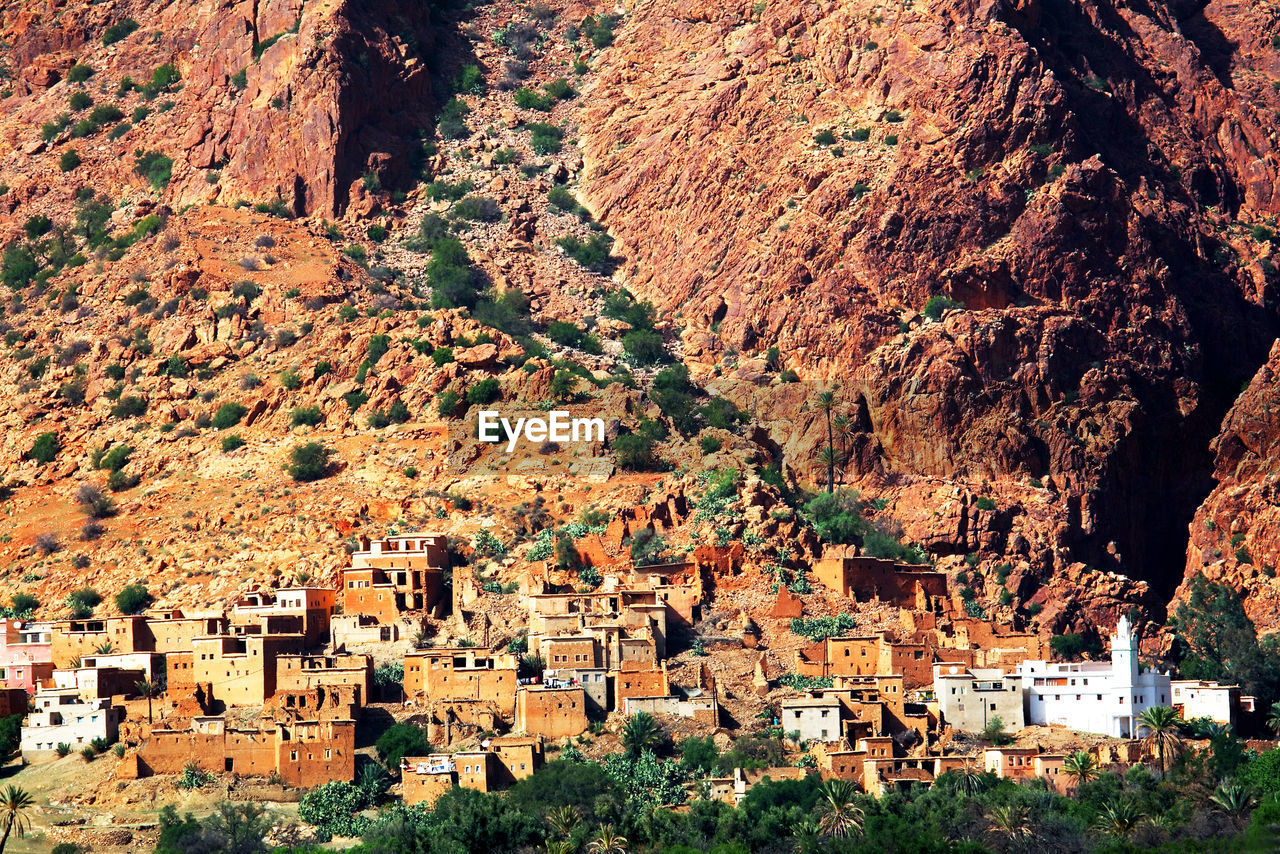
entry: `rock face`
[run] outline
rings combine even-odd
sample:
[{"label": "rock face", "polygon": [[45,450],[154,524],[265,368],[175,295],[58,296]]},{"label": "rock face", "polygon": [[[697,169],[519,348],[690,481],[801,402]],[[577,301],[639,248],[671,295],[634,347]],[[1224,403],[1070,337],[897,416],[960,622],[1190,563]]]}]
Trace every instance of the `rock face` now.
[{"label": "rock face", "polygon": [[[389,185],[409,178],[414,130],[428,125],[432,109],[433,62],[439,62],[442,41],[427,4],[414,4],[407,10],[391,2],[343,0],[305,4],[300,0],[220,0],[206,3],[169,2],[51,5],[11,3],[0,12],[0,34],[11,43],[14,62],[21,68],[9,106],[31,114],[31,134],[65,108],[70,87],[62,78],[74,61],[91,65],[97,72],[90,82],[127,75],[140,85],[150,80],[155,69],[171,63],[183,78],[161,110],[162,99],[148,103],[153,116],[120,144],[123,166],[131,166],[129,152],[141,145],[166,153],[175,160],[168,196],[173,203],[248,201],[282,205],[293,214],[333,217],[344,212],[368,173]],[[101,44],[103,29],[128,15],[143,26],[111,47]]]},{"label": "rock face", "polygon": [[1213,442],[1215,487],[1191,522],[1184,585],[1178,592],[1181,597],[1192,579],[1202,573],[1210,579],[1226,581],[1247,592],[1245,609],[1261,629],[1280,629],[1280,585],[1274,577],[1280,561],[1280,385],[1280,343],[1272,347],[1270,356],[1225,417],[1221,432]]},{"label": "rock face", "polygon": [[[941,483],[963,493],[1048,491],[1032,533],[993,542],[997,553],[1019,558],[1011,543],[1026,542],[1034,574],[1069,576],[1073,563],[1126,572],[1168,595],[1178,583],[1187,523],[1211,485],[1208,446],[1235,393],[1264,360],[1277,331],[1271,246],[1243,226],[1280,211],[1277,178],[1275,11],[1250,4],[950,1],[889,7],[859,2],[715,4],[659,0],[636,7],[600,71],[582,122],[587,201],[635,264],[629,287],[678,315],[688,360],[703,368],[778,346],[783,364],[813,383],[750,392],[757,409],[784,420],[774,438],[802,458],[825,437],[816,414],[795,414],[818,386],[838,383],[852,413],[850,483],[895,501],[916,482]],[[933,321],[916,314],[938,295],[965,304]],[[962,526],[949,533],[959,554],[977,546]]]}]

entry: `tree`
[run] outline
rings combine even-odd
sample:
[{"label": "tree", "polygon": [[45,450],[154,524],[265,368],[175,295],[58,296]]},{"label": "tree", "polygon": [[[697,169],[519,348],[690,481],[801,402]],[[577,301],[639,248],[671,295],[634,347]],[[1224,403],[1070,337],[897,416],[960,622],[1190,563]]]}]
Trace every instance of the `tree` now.
[{"label": "tree", "polygon": [[819,828],[822,836],[830,838],[845,838],[861,835],[864,825],[864,812],[855,802],[857,791],[855,784],[850,781],[833,778],[823,782],[819,790]]},{"label": "tree", "polygon": [[327,475],[331,456],[334,452],[319,442],[310,442],[293,447],[290,453],[290,461],[287,467],[288,474],[297,482],[309,482],[321,479]]},{"label": "tree", "polygon": [[1157,753],[1162,775],[1167,772],[1167,756],[1178,749],[1182,743],[1179,734],[1182,717],[1174,708],[1163,706],[1155,706],[1146,709],[1139,715],[1137,723],[1139,730],[1145,729],[1147,733],[1142,739],[1142,743],[1149,748],[1154,748]]},{"label": "tree", "polygon": [[628,842],[625,837],[615,832],[612,824],[603,824],[596,836],[587,844],[587,851],[591,854],[626,854]]},{"label": "tree", "polygon": [[1280,698],[1280,657],[1260,647],[1255,625],[1245,612],[1238,592],[1229,584],[1209,580],[1199,574],[1191,583],[1187,599],[1179,605],[1171,622],[1176,631],[1180,656],[1179,671],[1183,678],[1240,683],[1245,692],[1255,695],[1266,708]]},{"label": "tree", "polygon": [[1232,819],[1238,828],[1245,815],[1257,805],[1257,800],[1247,787],[1236,783],[1224,782],[1218,786],[1210,798],[1215,807]]},{"label": "tree", "polygon": [[834,390],[827,390],[820,393],[815,401],[815,408],[822,412],[825,420],[827,436],[827,441],[822,459],[827,472],[827,485],[826,492],[830,495],[834,490],[834,478],[837,455],[834,449],[834,441],[832,416],[836,406],[836,398]]},{"label": "tree", "polygon": [[159,696],[161,692],[159,685],[156,682],[144,679],[135,683],[135,688],[138,694],[147,699],[148,707],[148,717],[149,723],[154,723],[152,703],[153,698]]},{"label": "tree", "polygon": [[57,456],[61,448],[57,432],[44,432],[38,436],[24,457],[42,465],[52,462]]},{"label": "tree", "polygon": [[952,790],[958,795],[972,797],[982,792],[988,785],[987,777],[979,767],[970,761],[966,761],[963,766],[944,775],[950,782]]},{"label": "tree", "polygon": [[1267,723],[1267,727],[1280,737],[1280,701],[1276,701],[1271,704],[1268,714]]},{"label": "tree", "polygon": [[397,723],[390,727],[377,739],[376,746],[379,758],[388,770],[398,769],[404,756],[424,756],[434,751],[422,729],[410,723]]},{"label": "tree", "polygon": [[3,816],[4,826],[3,834],[0,838],[0,854],[4,851],[12,831],[16,828],[19,838],[25,837],[25,833],[32,823],[28,812],[35,804],[35,799],[23,789],[13,785],[8,785],[0,796],[0,812]]},{"label": "tree", "polygon": [[1103,805],[1094,823],[1094,828],[1109,835],[1127,839],[1139,825],[1144,817],[1142,810],[1132,801],[1121,800]]},{"label": "tree", "polygon": [[1075,787],[1077,791],[1081,785],[1096,779],[1100,776],[1100,770],[1093,755],[1085,751],[1077,751],[1064,758],[1063,771],[1075,780]]},{"label": "tree", "polygon": [[990,833],[1013,844],[1031,838],[1033,834],[1029,807],[1025,804],[1007,803],[990,806],[987,815]]},{"label": "tree", "polygon": [[302,797],[297,814],[301,820],[316,827],[319,835],[325,838],[332,836],[359,836],[368,822],[356,814],[366,806],[365,796],[361,789],[350,783],[335,781],[316,787]]},{"label": "tree", "polygon": [[624,726],[622,733],[622,740],[627,756],[634,759],[639,757],[644,750],[655,750],[662,745],[665,737],[657,721],[648,712],[640,711],[631,716]]},{"label": "tree", "polygon": [[552,831],[566,841],[581,824],[581,817],[578,811],[574,806],[567,804],[562,804],[547,811],[546,820]]},{"label": "tree", "polygon": [[130,615],[138,613],[147,607],[153,600],[145,585],[137,582],[126,586],[115,596],[115,604],[122,614]]}]

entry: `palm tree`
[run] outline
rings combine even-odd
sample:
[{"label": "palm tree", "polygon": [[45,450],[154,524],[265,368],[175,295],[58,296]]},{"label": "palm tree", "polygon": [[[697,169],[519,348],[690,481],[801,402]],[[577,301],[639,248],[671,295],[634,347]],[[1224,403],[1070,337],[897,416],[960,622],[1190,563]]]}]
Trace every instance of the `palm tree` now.
[{"label": "palm tree", "polygon": [[648,712],[640,711],[631,716],[623,727],[622,739],[627,755],[632,758],[637,758],[645,750],[653,751],[663,743],[663,733],[656,720]]},{"label": "palm tree", "polygon": [[152,703],[153,698],[159,696],[160,693],[158,684],[152,681],[144,679],[135,683],[135,688],[138,694],[146,698],[148,703],[148,717],[149,723],[154,723]]},{"label": "palm tree", "polygon": [[114,651],[114,647],[112,641],[106,641],[94,648],[94,653],[98,655],[105,655],[110,654]]},{"label": "palm tree", "polygon": [[819,800],[817,810],[819,817],[818,827],[823,837],[845,838],[860,835],[863,829],[865,815],[863,810],[855,804],[855,799],[858,793],[856,785],[850,781],[833,778],[824,782],[819,789]]},{"label": "palm tree", "polygon": [[577,809],[573,806],[565,804],[551,809],[546,816],[547,823],[556,834],[563,838],[567,839],[581,822]]},{"label": "palm tree", "polygon": [[1155,747],[1163,776],[1167,771],[1167,755],[1177,750],[1182,743],[1179,734],[1182,717],[1175,709],[1165,706],[1154,706],[1146,709],[1140,714],[1137,722],[1139,729],[1146,729],[1147,735],[1142,738],[1142,743],[1149,748]]},{"label": "palm tree", "polygon": [[1128,838],[1142,821],[1144,817],[1141,810],[1131,801],[1120,800],[1103,806],[1094,824],[1095,828],[1105,833],[1122,838]]},{"label": "palm tree", "polygon": [[1218,809],[1229,817],[1238,825],[1243,817],[1257,805],[1257,800],[1247,787],[1232,782],[1224,782],[1217,787],[1210,800]]},{"label": "palm tree", "polygon": [[544,850],[545,854],[572,854],[573,850],[573,846],[571,842],[565,841],[555,841],[549,840],[544,843]]},{"label": "palm tree", "polygon": [[1280,701],[1276,701],[1271,705],[1266,722],[1268,728],[1275,732],[1280,738]]},{"label": "palm tree", "polygon": [[600,828],[596,837],[587,843],[587,851],[591,854],[626,854],[628,842],[626,838],[614,831],[612,824],[604,824]]},{"label": "palm tree", "polygon": [[983,791],[986,787],[986,780],[981,769],[971,762],[967,761],[964,766],[951,772],[952,787],[956,794],[972,797]]},{"label": "palm tree", "polygon": [[1096,779],[1100,776],[1100,769],[1094,756],[1086,751],[1077,751],[1064,758],[1063,765],[1063,772],[1075,779],[1075,787],[1077,791],[1081,785]]},{"label": "palm tree", "polygon": [[1024,804],[1010,804],[995,805],[990,808],[987,815],[991,831],[994,835],[1004,838],[1010,843],[1014,843],[1032,838],[1032,827],[1029,807]]},{"label": "palm tree", "polygon": [[820,457],[827,470],[827,492],[832,494],[834,485],[834,475],[836,455],[834,449],[834,441],[832,419],[832,414],[836,406],[836,399],[834,389],[820,392],[816,400],[816,408],[824,414],[827,432],[827,442],[826,447]]},{"label": "palm tree", "polygon": [[20,788],[10,784],[0,796],[0,811],[3,815],[5,824],[3,836],[0,836],[0,854],[5,850],[9,836],[16,826],[19,838],[24,837],[26,830],[31,826],[31,820],[26,811],[35,805],[35,800],[32,795]]},{"label": "palm tree", "polygon": [[792,826],[791,834],[793,841],[793,854],[811,854],[822,851],[821,830],[818,823],[812,815],[807,815]]}]

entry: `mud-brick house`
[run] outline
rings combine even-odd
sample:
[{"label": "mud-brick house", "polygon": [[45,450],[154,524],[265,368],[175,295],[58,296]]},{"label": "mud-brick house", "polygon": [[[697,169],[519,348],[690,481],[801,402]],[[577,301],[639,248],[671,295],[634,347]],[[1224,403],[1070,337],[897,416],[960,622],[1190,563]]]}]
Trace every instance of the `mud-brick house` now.
[{"label": "mud-brick house", "polygon": [[586,712],[587,704],[584,690],[581,685],[553,687],[545,685],[521,686],[516,693],[514,730],[520,734],[555,739],[579,735],[588,728]]},{"label": "mud-brick house", "polygon": [[311,787],[334,781],[350,782],[354,779],[355,721],[272,721],[256,729],[228,727],[224,717],[198,717],[187,730],[154,730],[133,759],[132,768],[126,764],[120,775],[139,777],[160,773],[180,773],[190,761],[205,771],[235,773],[244,776],[268,776],[276,773],[288,786]]},{"label": "mud-brick house", "polygon": [[332,589],[316,587],[294,587],[271,591],[260,590],[242,595],[233,605],[230,615],[230,631],[234,634],[299,634],[303,636],[305,647],[309,649],[322,645],[330,638],[330,622],[335,610],[336,595]]},{"label": "mud-brick house", "polygon": [[450,754],[433,754],[423,757],[406,757],[401,763],[402,797],[406,804],[426,803],[433,804],[443,794],[455,786],[486,792],[505,787],[531,775],[544,761],[543,745],[540,737],[503,737],[486,740],[479,750],[463,751]]},{"label": "mud-brick house", "polygon": [[491,700],[505,716],[511,717],[514,711],[518,667],[516,657],[510,654],[493,654],[473,648],[435,648],[409,654],[405,658],[404,689],[407,697],[424,696],[431,700]]},{"label": "mud-brick house", "polygon": [[444,573],[449,567],[446,536],[440,534],[423,533],[390,537],[378,540],[362,539],[361,548],[352,554],[352,565],[341,573],[341,595],[344,615],[371,615],[382,625],[394,624],[405,612],[432,611],[440,604],[444,587]]},{"label": "mud-brick house", "polygon": [[373,668],[371,656],[361,654],[322,655],[303,654],[299,655],[279,655],[276,660],[276,690],[299,690],[323,686],[349,685],[358,688],[362,697],[369,698],[373,680]]},{"label": "mud-brick house", "polygon": [[276,635],[221,636],[195,639],[191,656],[190,679],[184,682],[193,685],[213,685],[214,694],[227,706],[261,705],[276,692],[277,680],[277,663],[280,656],[301,654],[303,650],[303,636],[299,634]]}]

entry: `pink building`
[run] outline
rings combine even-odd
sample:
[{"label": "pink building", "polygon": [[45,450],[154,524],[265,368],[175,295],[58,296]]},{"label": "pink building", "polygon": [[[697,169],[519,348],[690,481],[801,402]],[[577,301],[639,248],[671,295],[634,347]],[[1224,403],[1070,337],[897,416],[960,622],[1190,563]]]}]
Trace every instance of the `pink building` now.
[{"label": "pink building", "polygon": [[51,682],[54,667],[52,657],[52,630],[48,624],[21,621],[8,618],[0,618],[0,683],[9,688],[22,688],[32,695],[39,682]]}]

